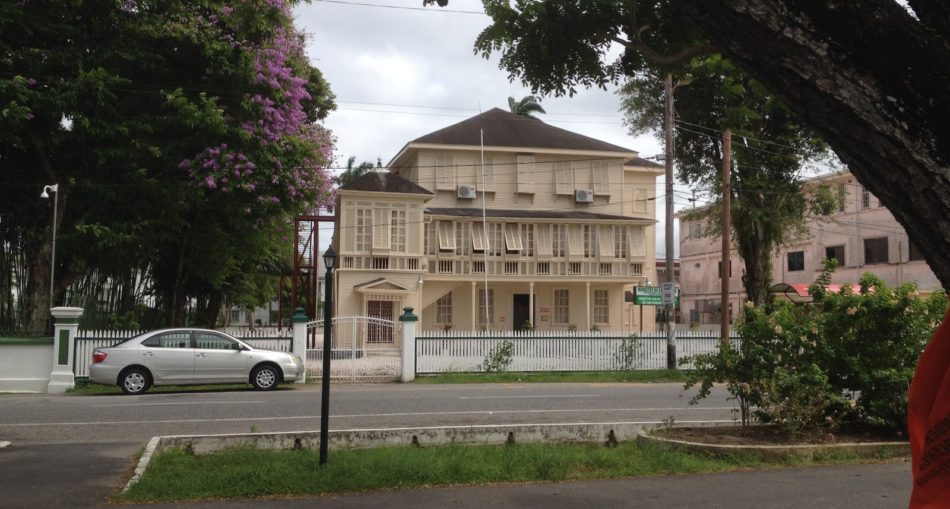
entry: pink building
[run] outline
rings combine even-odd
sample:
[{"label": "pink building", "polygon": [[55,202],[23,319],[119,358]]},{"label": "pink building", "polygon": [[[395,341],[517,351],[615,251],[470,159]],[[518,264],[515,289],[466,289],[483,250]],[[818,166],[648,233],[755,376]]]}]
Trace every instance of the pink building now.
[{"label": "pink building", "polygon": [[[814,180],[837,185],[844,193],[845,198],[837,213],[829,217],[808,222],[809,233],[798,241],[778,248],[773,257],[773,284],[784,283],[791,285],[812,283],[820,272],[824,258],[836,258],[839,262],[832,282],[837,284],[856,283],[864,272],[874,273],[888,285],[895,286],[908,282],[916,282],[921,292],[930,292],[941,288],[940,283],[906,233],[887,209],[847,171],[818,177]],[[720,323],[721,279],[724,272],[730,279],[730,303],[733,317],[746,299],[742,285],[743,263],[734,247],[731,253],[731,265],[724,270],[721,264],[721,237],[704,236],[702,224],[698,221],[681,220],[680,247],[681,322],[705,324]]]}]

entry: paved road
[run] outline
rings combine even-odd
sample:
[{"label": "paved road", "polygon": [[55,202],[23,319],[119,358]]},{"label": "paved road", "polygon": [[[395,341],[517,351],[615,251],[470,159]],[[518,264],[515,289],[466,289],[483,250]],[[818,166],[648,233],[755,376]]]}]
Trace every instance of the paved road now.
[{"label": "paved road", "polygon": [[[252,391],[190,392],[136,396],[0,395],[0,441],[9,440],[13,445],[0,451],[0,508],[65,507],[100,507],[128,479],[135,456],[149,437],[160,434],[222,433],[319,429],[319,389],[313,385],[264,394]],[[909,466],[893,464],[622,480],[413,490],[265,502],[275,507],[377,507],[382,508],[455,507],[462,508],[509,507],[542,508],[559,507],[726,507],[854,507],[867,508],[903,506],[909,495]],[[331,429],[478,424],[634,421],[658,422],[672,417],[678,422],[732,419],[732,410],[723,390],[697,407],[690,407],[680,384],[476,384],[437,386],[401,385],[334,385],[331,400]],[[197,507],[259,507],[263,500],[186,504]]]}]

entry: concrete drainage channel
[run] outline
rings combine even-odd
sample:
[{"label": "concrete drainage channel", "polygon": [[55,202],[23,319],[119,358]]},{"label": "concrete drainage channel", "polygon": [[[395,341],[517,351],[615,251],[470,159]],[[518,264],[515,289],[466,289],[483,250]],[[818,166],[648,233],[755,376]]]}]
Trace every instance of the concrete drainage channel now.
[{"label": "concrete drainage channel", "polygon": [[[664,425],[663,421],[640,421],[636,422],[496,425],[340,430],[329,432],[329,447],[355,449],[407,445],[430,446],[455,444],[470,445],[484,445],[514,443],[602,442],[609,446],[623,441],[635,439],[640,432]],[[319,448],[319,431],[201,435],[157,436],[150,440],[123,492],[129,490],[144,474],[153,455],[168,449],[181,448],[196,454],[206,454],[234,448],[255,448],[265,450],[288,450],[306,448],[315,450]],[[730,420],[715,421],[690,421],[677,424],[693,426],[715,426],[734,423]]]}]

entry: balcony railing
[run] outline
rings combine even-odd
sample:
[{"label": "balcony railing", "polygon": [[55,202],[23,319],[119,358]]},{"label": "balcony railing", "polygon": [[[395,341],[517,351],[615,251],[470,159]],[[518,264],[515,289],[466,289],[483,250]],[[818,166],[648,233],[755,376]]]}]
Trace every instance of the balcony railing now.
[{"label": "balcony railing", "polygon": [[558,260],[527,260],[521,257],[509,258],[491,258],[484,260],[461,256],[443,258],[429,257],[428,270],[429,274],[450,275],[479,275],[487,273],[491,275],[522,276],[607,276],[644,276],[644,263],[625,260],[602,261],[595,259],[580,261]]}]

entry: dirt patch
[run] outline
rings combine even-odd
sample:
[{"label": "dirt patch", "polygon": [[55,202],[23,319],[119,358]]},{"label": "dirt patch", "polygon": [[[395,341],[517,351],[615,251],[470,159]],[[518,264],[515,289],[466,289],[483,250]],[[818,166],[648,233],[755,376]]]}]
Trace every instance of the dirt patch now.
[{"label": "dirt patch", "polygon": [[849,443],[893,442],[907,441],[905,436],[867,432],[849,432],[816,436],[795,436],[784,433],[774,427],[766,426],[731,427],[679,427],[653,430],[650,434],[658,437],[689,442],[718,445],[770,445],[774,446],[793,445],[827,445]]}]

